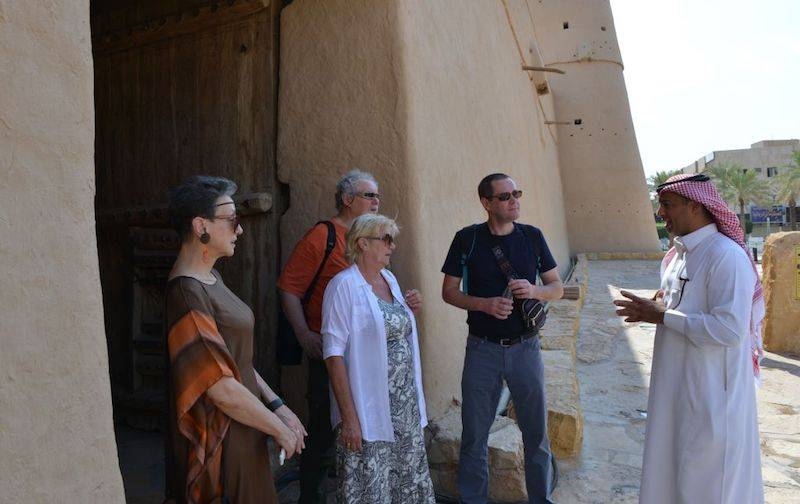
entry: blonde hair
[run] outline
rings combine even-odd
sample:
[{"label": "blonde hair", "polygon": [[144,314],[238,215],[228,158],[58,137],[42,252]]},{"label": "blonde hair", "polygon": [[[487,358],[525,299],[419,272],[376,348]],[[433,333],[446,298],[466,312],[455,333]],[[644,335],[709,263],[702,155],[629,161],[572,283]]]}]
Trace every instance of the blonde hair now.
[{"label": "blonde hair", "polygon": [[347,260],[351,265],[359,259],[362,252],[358,246],[358,240],[361,238],[370,238],[381,237],[388,234],[395,238],[399,232],[399,228],[395,221],[383,215],[367,213],[355,219],[346,235],[346,246],[345,255]]}]

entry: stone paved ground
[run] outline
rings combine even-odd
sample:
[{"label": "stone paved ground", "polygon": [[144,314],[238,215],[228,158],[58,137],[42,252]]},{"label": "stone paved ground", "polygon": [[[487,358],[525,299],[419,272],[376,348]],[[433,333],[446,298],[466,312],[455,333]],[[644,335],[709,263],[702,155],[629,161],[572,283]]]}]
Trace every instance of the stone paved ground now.
[{"label": "stone paved ground", "polygon": [[[651,324],[625,324],[616,316],[611,302],[621,288],[629,290],[656,290],[659,261],[590,261],[589,290],[582,312],[577,354],[582,406],[585,417],[583,446],[580,458],[561,462],[561,482],[554,496],[557,503],[581,503],[637,503],[646,416],[647,396],[655,326]],[[758,394],[763,469],[766,502],[771,504],[800,503],[800,358],[768,354],[763,363],[764,383]]]}]

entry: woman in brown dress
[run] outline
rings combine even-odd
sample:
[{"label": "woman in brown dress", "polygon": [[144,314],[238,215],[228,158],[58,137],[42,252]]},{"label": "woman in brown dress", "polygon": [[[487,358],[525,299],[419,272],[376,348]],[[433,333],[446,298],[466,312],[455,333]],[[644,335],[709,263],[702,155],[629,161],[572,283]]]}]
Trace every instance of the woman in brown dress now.
[{"label": "woman in brown dress", "polygon": [[254,316],[249,307],[227,288],[213,265],[218,258],[233,255],[236,241],[242,233],[232,198],[237,186],[230,180],[215,177],[195,176],[188,179],[173,191],[170,202],[170,220],[182,239],[181,249],[170,275],[166,295],[167,342],[169,358],[169,420],[167,464],[167,498],[180,503],[228,503],[235,504],[276,503],[277,499],[269,464],[267,437],[272,436],[289,457],[301,451],[306,431],[295,415],[270,388],[252,365]]}]

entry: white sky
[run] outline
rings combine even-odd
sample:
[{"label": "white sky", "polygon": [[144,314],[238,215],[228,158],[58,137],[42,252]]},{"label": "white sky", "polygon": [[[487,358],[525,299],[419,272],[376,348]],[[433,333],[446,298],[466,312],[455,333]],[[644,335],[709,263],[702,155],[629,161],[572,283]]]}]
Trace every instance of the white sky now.
[{"label": "white sky", "polygon": [[617,34],[625,67],[624,73],[638,142],[646,175],[650,176],[657,171],[678,169],[715,150],[748,148],[751,143],[767,139],[800,138],[800,0],[611,0]]}]

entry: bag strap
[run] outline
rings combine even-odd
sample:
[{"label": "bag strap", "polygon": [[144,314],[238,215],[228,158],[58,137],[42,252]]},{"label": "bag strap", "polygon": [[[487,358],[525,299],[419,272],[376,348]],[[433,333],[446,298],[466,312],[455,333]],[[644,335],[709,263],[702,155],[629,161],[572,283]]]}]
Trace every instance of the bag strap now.
[{"label": "bag strap", "polygon": [[461,256],[462,278],[462,291],[464,294],[468,294],[468,262],[474,249],[476,241],[477,231],[479,224],[474,224],[470,227],[473,231],[471,243],[467,251],[466,240],[462,239],[462,252]]},{"label": "bag strap", "polygon": [[498,265],[503,273],[509,280],[513,280],[519,278],[516,272],[505,256],[499,244],[492,246],[492,250]]},{"label": "bag strap", "polygon": [[312,280],[301,301],[302,305],[306,306],[309,302],[324,267],[336,243],[336,232],[334,224],[330,221],[318,221],[315,225],[315,227],[320,224],[325,224],[328,230],[325,253],[322,260]]},{"label": "bag strap", "polygon": [[[499,266],[504,275],[510,279],[514,279],[519,278],[519,276],[505,256],[499,244],[492,246],[492,250]],[[523,232],[529,239],[536,257],[537,267],[537,277],[540,273],[541,257],[541,251],[537,240],[533,233],[533,228],[530,226],[522,225],[515,223],[515,227],[520,227]],[[534,285],[536,280],[534,278]]]}]

